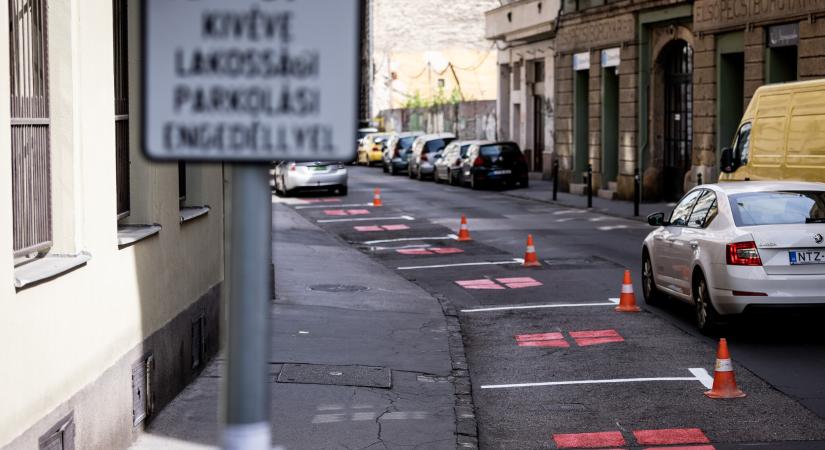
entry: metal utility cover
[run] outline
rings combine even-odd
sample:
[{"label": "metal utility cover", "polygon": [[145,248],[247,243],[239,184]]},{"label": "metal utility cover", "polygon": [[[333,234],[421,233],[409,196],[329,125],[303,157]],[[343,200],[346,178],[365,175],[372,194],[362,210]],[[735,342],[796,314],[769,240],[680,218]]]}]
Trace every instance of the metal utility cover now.
[{"label": "metal utility cover", "polygon": [[355,365],[349,366],[302,364],[284,364],[276,382],[286,383],[314,384],[387,388],[391,388],[391,371],[387,368]]},{"label": "metal utility cover", "polygon": [[272,161],[277,160],[318,161],[350,160],[354,158],[358,119],[360,0],[311,0],[289,1],[245,0],[143,0],[141,4],[142,73],[143,93],[141,104],[144,150],[148,158],[158,160]]}]

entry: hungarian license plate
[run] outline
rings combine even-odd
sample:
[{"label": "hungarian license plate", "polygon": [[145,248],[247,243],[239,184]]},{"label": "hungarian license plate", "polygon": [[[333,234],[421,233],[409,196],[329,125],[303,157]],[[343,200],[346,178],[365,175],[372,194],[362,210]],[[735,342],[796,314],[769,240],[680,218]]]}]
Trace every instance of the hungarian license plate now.
[{"label": "hungarian license plate", "polygon": [[496,170],[491,173],[494,175],[507,175],[511,174],[511,170]]},{"label": "hungarian license plate", "polygon": [[314,166],[313,169],[315,171],[325,171],[327,170],[327,166]]},{"label": "hungarian license plate", "polygon": [[819,250],[810,249],[808,250],[795,250],[789,251],[790,265],[817,264],[825,264],[825,249]]}]

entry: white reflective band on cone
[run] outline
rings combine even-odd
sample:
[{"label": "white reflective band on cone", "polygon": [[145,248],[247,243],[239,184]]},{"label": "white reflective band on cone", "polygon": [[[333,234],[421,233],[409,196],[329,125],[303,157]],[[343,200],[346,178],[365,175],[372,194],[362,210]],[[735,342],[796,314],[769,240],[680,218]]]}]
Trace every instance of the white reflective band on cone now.
[{"label": "white reflective band on cone", "polygon": [[527,246],[527,253],[535,253],[535,247],[533,246]]},{"label": "white reflective band on cone", "polygon": [[468,228],[466,224],[461,224],[461,225],[460,229],[462,230],[466,230]]},{"label": "white reflective band on cone", "polygon": [[260,422],[251,424],[228,424],[224,427],[222,436],[223,444],[223,450],[271,450],[270,424],[267,422]]},{"label": "white reflective band on cone", "polygon": [[622,286],[621,293],[633,293],[633,289],[632,285],[628,284],[623,284]]},{"label": "white reflective band on cone", "polygon": [[720,372],[729,372],[733,371],[732,367],[732,363],[730,359],[717,359],[716,362],[715,371]]}]

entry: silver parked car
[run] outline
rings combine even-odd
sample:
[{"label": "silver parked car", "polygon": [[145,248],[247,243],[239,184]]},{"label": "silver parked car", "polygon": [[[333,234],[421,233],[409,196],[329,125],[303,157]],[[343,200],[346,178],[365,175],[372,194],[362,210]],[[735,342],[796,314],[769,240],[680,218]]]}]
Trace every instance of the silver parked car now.
[{"label": "silver parked car", "polygon": [[424,133],[418,132],[402,132],[391,136],[388,141],[383,151],[383,159],[382,157],[384,171],[393,175],[400,173],[406,173],[409,165],[409,158],[411,154],[412,146],[417,137],[421,136]]},{"label": "silver parked car", "polygon": [[409,160],[408,174],[410,178],[414,177],[420,180],[433,176],[434,172],[434,163],[446,146],[457,138],[453,133],[442,133],[419,136],[413,144],[412,150],[412,154]]},{"label": "silver parked car", "polygon": [[283,161],[275,165],[273,172],[272,185],[277,195],[287,196],[299,191],[318,190],[336,191],[341,195],[347,195],[347,170],[343,164],[338,162],[305,162]]},{"label": "silver parked car", "polygon": [[457,185],[461,184],[461,169],[463,161],[466,158],[471,145],[480,143],[482,141],[452,141],[444,150],[439,158],[435,163],[434,181],[437,183],[446,182],[452,185]]}]

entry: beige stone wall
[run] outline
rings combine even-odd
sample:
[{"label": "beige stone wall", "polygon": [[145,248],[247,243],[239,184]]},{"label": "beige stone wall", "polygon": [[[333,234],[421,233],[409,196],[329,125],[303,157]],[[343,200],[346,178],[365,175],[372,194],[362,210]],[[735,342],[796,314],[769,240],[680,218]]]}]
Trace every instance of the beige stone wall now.
[{"label": "beige stone wall", "polygon": [[702,170],[704,181],[710,181],[712,171],[715,167],[716,115],[716,52],[715,37],[712,35],[696,36],[694,41],[693,106],[694,120],[692,164],[705,166]]},{"label": "beige stone wall", "polygon": [[[223,280],[222,246],[223,232],[222,169],[220,165],[193,167],[192,197],[212,208],[206,216],[187,224],[180,224],[176,164],[152,164],[141,158],[133,127],[132,174],[133,221],[162,224],[160,235],[119,250],[116,212],[112,0],[48,0],[52,174],[55,250],[64,253],[87,251],[92,257],[86,266],[17,292],[13,285],[15,267],[12,255],[11,191],[9,182],[0,184],[0,253],[0,308],[0,400],[0,448],[5,445],[101,376],[105,370],[142,344],[145,338],[163,327]],[[131,426],[100,419],[93,430],[78,430],[78,438],[131,432]],[[9,93],[9,46],[7,33],[0,33],[0,92]],[[8,94],[0,104],[0,147],[10,148]],[[125,416],[131,415],[131,395],[125,394],[101,405]],[[0,158],[0,180],[11,180],[9,153]],[[138,118],[139,96],[131,96],[131,118]],[[125,376],[117,380],[117,389],[131,390],[131,380]],[[109,417],[109,410],[83,411],[84,416]],[[8,24],[8,8],[0,8],[0,23]],[[174,368],[161,367],[158,373],[170,373]],[[133,76],[129,84],[139,86],[139,80]],[[137,28],[131,38],[137,41]]]},{"label": "beige stone wall", "polygon": [[445,94],[449,96],[459,85],[465,100],[492,100],[496,98],[498,69],[495,44],[484,37],[485,22],[483,14],[499,5],[498,0],[465,0],[453,2],[444,2],[440,0],[374,0],[372,4],[373,30],[373,116],[382,110],[400,107],[417,92],[425,99],[432,99],[439,91],[439,79],[443,80]]}]

